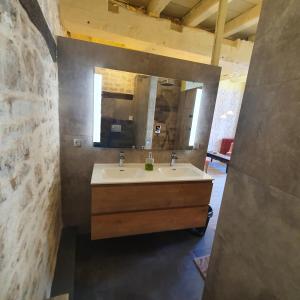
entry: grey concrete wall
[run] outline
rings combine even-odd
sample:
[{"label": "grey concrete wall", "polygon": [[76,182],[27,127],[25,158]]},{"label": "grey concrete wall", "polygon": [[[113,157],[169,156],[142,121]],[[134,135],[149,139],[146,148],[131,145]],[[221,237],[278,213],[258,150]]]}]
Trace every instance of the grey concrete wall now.
[{"label": "grey concrete wall", "polygon": [[192,90],[188,90],[181,93],[180,98],[178,112],[176,131],[176,148],[179,149],[187,149],[188,146],[189,148],[190,129],[192,126],[192,122],[193,118],[189,116],[193,116],[195,101],[196,99],[197,89],[190,89]]},{"label": "grey concrete wall", "polygon": [[[206,105],[206,116],[199,151],[178,151],[179,162],[189,161],[202,168],[203,166],[210,133],[220,74],[220,68],[206,65],[134,51],[64,38],[58,38],[58,47],[59,85],[60,106],[59,108],[60,118],[61,158],[62,191],[63,205],[63,217],[65,225],[78,225],[81,231],[89,231],[90,211],[90,188],[89,184],[94,163],[110,163],[118,161],[119,149],[109,149],[93,148],[92,143],[93,107],[93,82],[94,70],[96,66],[106,68],[150,75],[154,76],[201,82],[204,83],[204,97]],[[126,162],[143,162],[148,153],[139,150],[125,150]],[[170,151],[154,151],[155,162],[169,162]],[[73,138],[82,138],[82,148],[73,148]]]},{"label": "grey concrete wall", "polygon": [[135,144],[138,148],[143,147],[146,149],[152,149],[152,139],[154,118],[157,84],[157,77],[140,75],[136,75],[134,96],[135,108],[134,120],[135,130]]},{"label": "grey concrete wall", "polygon": [[300,0],[265,0],[259,25],[237,131],[235,146],[226,186],[214,243],[203,300],[214,300],[258,299],[265,300],[298,300],[300,296],[300,184],[300,63],[299,55],[300,43]]},{"label": "grey concrete wall", "polygon": [[101,101],[101,116],[103,117],[114,118],[120,120],[128,120],[130,115],[131,116],[132,116],[134,111],[134,107],[133,100],[128,100],[113,98],[107,98],[103,97]]}]

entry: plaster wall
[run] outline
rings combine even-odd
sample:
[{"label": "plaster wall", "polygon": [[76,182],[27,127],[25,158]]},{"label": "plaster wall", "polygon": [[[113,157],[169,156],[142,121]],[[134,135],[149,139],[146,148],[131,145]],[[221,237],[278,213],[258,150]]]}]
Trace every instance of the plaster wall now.
[{"label": "plaster wall", "polygon": [[212,151],[220,151],[221,141],[224,138],[234,138],[235,136],[238,121],[244,92],[245,88],[245,82],[227,79],[228,80],[221,80],[219,86],[215,109],[212,126],[208,149]]}]

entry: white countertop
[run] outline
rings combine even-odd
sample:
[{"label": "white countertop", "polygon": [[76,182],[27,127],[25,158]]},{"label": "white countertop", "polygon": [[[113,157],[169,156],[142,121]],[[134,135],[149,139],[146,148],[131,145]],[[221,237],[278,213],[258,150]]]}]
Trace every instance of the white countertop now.
[{"label": "white countertop", "polygon": [[211,181],[214,179],[203,171],[188,163],[178,163],[172,167],[168,164],[154,164],[154,171],[145,171],[145,165],[140,163],[125,163],[123,167],[120,168],[118,164],[94,164],[94,166],[91,181],[91,185],[112,184],[146,183],[157,182],[171,182],[194,181]]}]

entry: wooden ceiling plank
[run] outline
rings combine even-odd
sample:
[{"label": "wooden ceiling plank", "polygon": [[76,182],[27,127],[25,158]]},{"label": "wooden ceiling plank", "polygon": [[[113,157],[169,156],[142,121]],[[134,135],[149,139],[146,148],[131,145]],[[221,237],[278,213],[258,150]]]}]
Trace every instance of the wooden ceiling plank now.
[{"label": "wooden ceiling plank", "polygon": [[149,16],[158,17],[160,17],[160,14],[164,9],[171,1],[172,0],[150,0],[150,1],[147,7],[147,12]]},{"label": "wooden ceiling plank", "polygon": [[[192,8],[183,19],[183,24],[187,26],[194,27],[195,27],[211,16],[218,12],[219,4],[219,0],[202,0]],[[233,0],[228,0],[228,4],[229,3]]]},{"label": "wooden ceiling plank", "polygon": [[237,17],[230,21],[226,23],[224,32],[224,36],[225,38],[231,36],[248,28],[254,25],[258,24],[259,19],[260,15],[261,9],[262,4],[260,3],[254,7]]}]

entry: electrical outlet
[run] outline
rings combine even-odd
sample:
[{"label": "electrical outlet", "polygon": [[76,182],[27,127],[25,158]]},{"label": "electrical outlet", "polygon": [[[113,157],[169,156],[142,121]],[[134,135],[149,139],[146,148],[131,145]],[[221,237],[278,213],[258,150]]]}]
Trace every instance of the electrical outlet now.
[{"label": "electrical outlet", "polygon": [[81,147],[81,139],[73,139],[73,146],[76,147]]}]

